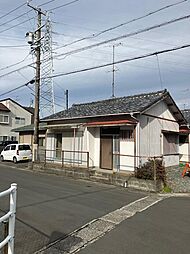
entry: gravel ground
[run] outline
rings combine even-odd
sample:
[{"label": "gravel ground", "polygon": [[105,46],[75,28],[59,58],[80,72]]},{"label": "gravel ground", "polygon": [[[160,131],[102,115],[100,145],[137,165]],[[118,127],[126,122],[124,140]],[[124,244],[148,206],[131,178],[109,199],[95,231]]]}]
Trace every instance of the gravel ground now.
[{"label": "gravel ground", "polygon": [[176,166],[178,167],[173,167],[169,169],[167,169],[167,182],[169,186],[172,190],[173,192],[178,193],[185,193],[190,192],[190,177],[186,176],[183,179],[182,174],[184,167],[182,167]]}]

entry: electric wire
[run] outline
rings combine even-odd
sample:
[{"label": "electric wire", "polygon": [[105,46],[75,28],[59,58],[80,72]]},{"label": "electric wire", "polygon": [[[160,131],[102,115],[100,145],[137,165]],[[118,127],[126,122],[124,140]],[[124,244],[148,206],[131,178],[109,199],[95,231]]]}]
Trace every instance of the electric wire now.
[{"label": "electric wire", "polygon": [[93,34],[86,37],[84,37],[80,39],[78,39],[70,43],[69,43],[55,49],[58,49],[72,45],[82,41],[90,39],[95,38],[107,32],[109,32],[113,30],[117,29],[121,27],[140,20],[150,16],[159,12],[167,9],[178,5],[184,3],[188,1],[189,0],[181,0],[183,1],[179,1],[179,2],[164,6],[154,11],[152,11],[144,15],[130,20],[120,24],[104,30]]},{"label": "electric wire", "polygon": [[30,54],[31,53],[27,54],[28,55],[24,57],[24,59],[18,62],[2,68],[1,67],[0,71],[2,71],[6,69],[8,69],[17,65],[18,65],[26,60]]},{"label": "electric wire", "polygon": [[16,88],[11,89],[8,91],[1,94],[0,93],[0,97],[4,96],[13,92],[24,87],[26,87],[30,84],[32,84],[36,81],[33,79],[31,79],[31,80],[24,84],[16,87]]},{"label": "electric wire", "polygon": [[25,5],[27,4],[25,3],[24,3],[20,5],[14,9],[5,14],[0,17],[0,19],[4,18],[12,13],[16,11]]},{"label": "electric wire", "polygon": [[99,46],[113,42],[139,34],[146,32],[169,25],[173,23],[175,23],[183,20],[188,19],[190,18],[190,14],[188,15],[187,15],[177,18],[171,20],[158,24],[145,28],[141,29],[137,31],[122,35],[118,37],[117,37],[107,40],[94,44],[80,48],[67,52],[58,54],[55,58],[57,58],[61,56],[65,56],[66,57],[69,55],[77,53],[94,48],[95,47],[99,47]]},{"label": "electric wire", "polygon": [[33,19],[35,18],[33,17],[31,18],[30,18],[21,22],[10,27],[0,31],[0,33],[2,33],[6,31],[10,30],[14,28],[24,24],[24,23],[28,22]]},{"label": "electric wire", "polygon": [[[127,62],[129,62],[146,58],[154,56],[179,50],[183,49],[188,48],[190,47],[190,44],[187,44],[173,48],[163,50],[147,54],[135,57],[133,57],[121,60],[114,62],[114,64],[121,64]],[[87,68],[82,69],[69,72],[65,73],[60,73],[52,75],[46,78],[54,78],[62,76],[66,76],[79,73],[85,72],[89,71],[106,67],[113,65],[113,62],[109,63],[108,63],[100,65]],[[3,93],[4,94],[0,94],[0,98],[1,97],[10,93],[16,90],[34,83],[35,81],[33,78],[32,80],[26,83],[8,91]],[[44,79],[44,78],[41,78],[41,80]]]},{"label": "electric wire", "polygon": [[1,75],[0,74],[0,78],[2,78],[6,76],[10,75],[21,70],[25,69],[29,67],[33,67],[31,66],[35,63],[31,63],[29,64],[24,66],[17,69]]},{"label": "electric wire", "polygon": [[[117,61],[114,62],[114,64],[121,64],[123,63],[146,58],[153,56],[158,55],[175,51],[183,49],[188,48],[190,47],[190,44],[187,44],[173,48],[163,50],[150,53],[143,55],[135,57],[133,57]],[[69,72],[64,73],[60,73],[52,75],[49,77],[47,78],[54,78],[62,76],[65,76],[73,74],[80,73],[97,69],[108,67],[113,65],[113,62],[109,63],[108,63],[100,65],[87,68],[82,69]]]},{"label": "electric wire", "polygon": [[49,9],[48,12],[58,9],[63,8],[61,7],[65,7],[80,1],[81,0],[74,0],[72,1],[71,1],[62,5]]}]

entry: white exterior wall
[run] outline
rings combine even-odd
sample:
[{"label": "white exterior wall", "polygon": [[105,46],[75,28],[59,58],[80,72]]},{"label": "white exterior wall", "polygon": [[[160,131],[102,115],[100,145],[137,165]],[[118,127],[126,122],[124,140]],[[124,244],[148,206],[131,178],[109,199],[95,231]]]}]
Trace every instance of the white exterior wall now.
[{"label": "white exterior wall", "polygon": [[[169,121],[148,116],[142,115],[139,118],[140,124],[139,131],[137,139],[138,139],[139,145],[138,151],[140,156],[159,156],[163,154],[163,137],[162,130],[169,131],[179,132],[179,124],[176,122]],[[175,119],[165,103],[163,102],[159,102],[159,103],[150,109],[146,111],[146,115],[147,114],[175,121]],[[177,155],[175,156],[166,156],[165,159],[165,166],[171,166],[179,164],[179,156]],[[142,163],[144,163],[146,159],[142,159]]]},{"label": "white exterior wall", "polygon": [[180,160],[182,162],[190,162],[190,134],[189,136],[189,143],[180,144],[179,146]]},{"label": "white exterior wall", "polygon": [[[124,141],[120,140],[120,154],[126,155],[130,155],[134,156],[134,141]],[[120,170],[134,171],[134,157],[125,156],[121,156],[120,159]]]},{"label": "white exterior wall", "polygon": [[[0,122],[0,136],[6,136],[10,137],[13,136],[17,138],[18,141],[19,137],[19,133],[11,132],[12,129],[21,127],[26,125],[30,125],[31,123],[32,114],[17,104],[10,100],[1,101],[1,103],[5,105],[11,112],[6,112],[2,114],[7,115],[9,115],[9,124],[1,124]],[[15,117],[18,117],[25,118],[25,124],[16,124],[15,121]]]},{"label": "white exterior wall", "polygon": [[100,165],[100,128],[92,128],[92,127],[87,129],[88,136],[88,140],[89,152],[90,162],[89,162],[91,167],[99,167]]}]

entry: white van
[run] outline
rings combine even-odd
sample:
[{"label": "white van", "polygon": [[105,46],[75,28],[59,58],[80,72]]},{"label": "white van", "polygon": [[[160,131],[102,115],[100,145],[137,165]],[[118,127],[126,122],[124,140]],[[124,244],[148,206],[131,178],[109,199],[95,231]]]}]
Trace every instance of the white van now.
[{"label": "white van", "polygon": [[0,155],[1,161],[7,160],[12,161],[15,163],[17,163],[19,161],[31,160],[32,158],[32,152],[29,144],[10,144],[5,147],[1,153],[1,157]]}]

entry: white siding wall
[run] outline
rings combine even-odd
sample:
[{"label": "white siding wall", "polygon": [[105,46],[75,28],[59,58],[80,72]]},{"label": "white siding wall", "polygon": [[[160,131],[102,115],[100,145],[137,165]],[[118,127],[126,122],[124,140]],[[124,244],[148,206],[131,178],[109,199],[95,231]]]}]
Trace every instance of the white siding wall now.
[{"label": "white siding wall", "polygon": [[[185,144],[180,144],[179,149],[180,157],[180,161],[185,162],[189,162],[190,160],[190,143],[183,143]],[[190,134],[189,136],[189,141],[190,139]]]},{"label": "white siding wall", "polygon": [[88,128],[88,139],[89,149],[90,165],[92,167],[99,167],[100,165],[100,128]]},{"label": "white siding wall", "polygon": [[[163,151],[163,137],[162,130],[178,132],[179,130],[179,126],[177,122],[174,122],[161,119],[155,118],[148,116],[141,115],[139,118],[140,123],[139,134],[138,140],[140,140],[139,147],[139,155],[144,156],[158,156],[162,155]],[[176,121],[175,120],[175,119],[164,102],[161,102],[156,105],[147,111],[146,114],[152,115]],[[165,161],[165,165],[167,166],[171,166],[176,165],[179,163],[179,156],[168,156]],[[144,160],[141,161],[144,162]]]},{"label": "white siding wall", "polygon": [[[11,112],[8,112],[5,114],[9,115],[9,124],[0,124],[0,136],[9,136],[9,137],[13,136],[17,137],[17,141],[19,138],[19,134],[14,132],[11,132],[12,129],[20,127],[31,124],[31,118],[32,114],[27,111],[20,106],[10,100],[1,101],[1,103],[5,105]],[[25,124],[16,124],[15,121],[15,117],[18,117],[25,118]]]},{"label": "white siding wall", "polygon": [[[120,154],[126,155],[130,155],[134,156],[134,141],[124,141],[120,140]],[[121,156],[120,159],[120,170],[134,171],[134,157]]]}]

